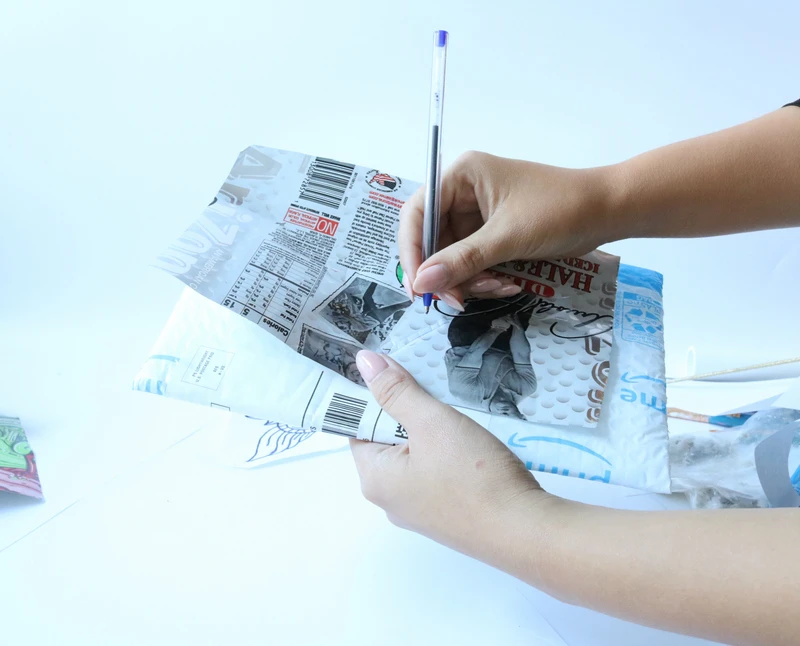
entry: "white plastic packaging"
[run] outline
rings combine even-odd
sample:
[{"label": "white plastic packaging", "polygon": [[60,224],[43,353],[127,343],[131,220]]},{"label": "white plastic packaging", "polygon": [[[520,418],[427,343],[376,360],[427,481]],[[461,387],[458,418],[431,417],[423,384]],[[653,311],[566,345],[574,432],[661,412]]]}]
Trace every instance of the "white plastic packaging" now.
[{"label": "white plastic packaging", "polygon": [[[760,443],[781,429],[795,428],[787,464],[771,466],[776,472],[771,475],[790,480],[796,489],[800,492],[800,423],[800,411],[785,409],[768,409],[755,414],[739,428],[715,432],[705,431],[678,435],[670,439],[670,459],[673,491],[685,493],[692,507],[700,508],[765,507],[770,506],[756,467],[756,450]],[[782,468],[786,471],[782,474],[776,471]]]},{"label": "white plastic packaging", "polygon": [[[461,409],[508,445],[533,471],[543,471],[664,493],[670,492],[660,274],[621,264],[619,272],[613,347],[603,409],[598,424],[592,428],[538,424]],[[309,394],[320,367],[235,313],[222,308],[192,290],[186,289],[134,383],[134,389],[189,401],[283,424],[290,434],[309,427],[302,423],[310,403]],[[287,455],[305,440],[296,435],[274,444],[284,447]],[[360,388],[329,369],[321,368],[334,383]]]}]

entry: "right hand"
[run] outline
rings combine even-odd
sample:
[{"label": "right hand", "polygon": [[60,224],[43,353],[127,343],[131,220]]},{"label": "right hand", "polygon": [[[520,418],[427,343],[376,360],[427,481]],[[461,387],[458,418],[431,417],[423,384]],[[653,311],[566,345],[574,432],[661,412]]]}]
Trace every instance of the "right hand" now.
[{"label": "right hand", "polygon": [[399,235],[400,261],[408,281],[406,290],[418,294],[432,292],[461,301],[466,294],[484,297],[510,296],[521,291],[518,286],[497,279],[485,270],[501,262],[520,259],[548,258],[581,255],[615,239],[608,221],[609,168],[569,169],[497,157],[483,153],[470,152],[462,155],[444,175],[442,183],[439,252],[422,263],[422,240],[424,201],[424,187],[420,188],[402,207]]}]

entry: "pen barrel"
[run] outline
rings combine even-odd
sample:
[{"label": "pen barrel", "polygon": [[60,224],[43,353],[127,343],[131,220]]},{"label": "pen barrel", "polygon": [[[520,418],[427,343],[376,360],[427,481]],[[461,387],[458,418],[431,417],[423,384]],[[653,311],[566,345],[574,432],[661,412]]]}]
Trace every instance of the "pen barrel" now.
[{"label": "pen barrel", "polygon": [[423,228],[423,242],[422,247],[423,261],[435,254],[438,249],[440,204],[441,192],[441,156],[440,152],[441,128],[437,125],[430,127],[428,146],[428,161],[426,177],[426,185]]},{"label": "pen barrel", "polygon": [[434,32],[429,128],[423,234],[423,254],[425,259],[436,253],[438,246],[442,168],[441,167],[441,146],[446,64],[446,56],[448,33],[443,31]]}]

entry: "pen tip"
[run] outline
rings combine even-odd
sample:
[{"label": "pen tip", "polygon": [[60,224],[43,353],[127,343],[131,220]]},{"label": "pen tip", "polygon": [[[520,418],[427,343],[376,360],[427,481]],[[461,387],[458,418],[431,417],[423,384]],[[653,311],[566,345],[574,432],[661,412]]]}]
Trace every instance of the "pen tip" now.
[{"label": "pen tip", "polygon": [[430,309],[430,308],[428,305],[425,309],[426,314],[428,314]]}]

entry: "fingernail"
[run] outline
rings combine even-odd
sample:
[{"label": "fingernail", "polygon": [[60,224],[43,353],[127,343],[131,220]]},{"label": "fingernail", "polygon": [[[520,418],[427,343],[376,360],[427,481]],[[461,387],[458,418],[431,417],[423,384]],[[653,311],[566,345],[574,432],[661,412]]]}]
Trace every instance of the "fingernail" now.
[{"label": "fingernail", "polygon": [[446,267],[440,263],[426,268],[418,273],[413,285],[414,291],[420,294],[429,293],[433,293],[447,286],[448,273]]},{"label": "fingernail", "polygon": [[467,289],[472,293],[476,293],[489,292],[500,288],[504,285],[501,281],[493,278],[485,278],[474,281]]},{"label": "fingernail", "polygon": [[511,285],[506,285],[496,290],[495,293],[498,296],[503,297],[516,295],[522,291],[521,286],[513,284]]},{"label": "fingernail", "polygon": [[367,350],[362,350],[356,354],[356,364],[365,382],[369,383],[388,367],[386,359],[377,353]]},{"label": "fingernail", "polygon": [[414,294],[412,289],[410,283],[408,276],[404,273],[402,283],[404,288],[409,298],[412,303],[414,302]]},{"label": "fingernail", "polygon": [[450,307],[460,312],[464,312],[465,310],[464,306],[461,303],[455,296],[448,292],[444,292],[437,294],[439,298]]}]

